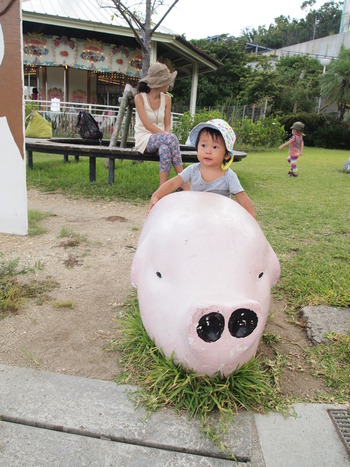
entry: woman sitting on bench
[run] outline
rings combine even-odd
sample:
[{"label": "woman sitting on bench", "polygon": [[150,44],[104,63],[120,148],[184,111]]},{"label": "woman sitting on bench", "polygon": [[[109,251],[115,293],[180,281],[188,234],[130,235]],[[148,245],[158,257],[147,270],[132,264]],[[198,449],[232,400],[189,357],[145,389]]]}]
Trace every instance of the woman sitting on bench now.
[{"label": "woman sitting on bench", "polygon": [[171,167],[172,164],[177,174],[183,172],[183,165],[180,150],[179,142],[175,134],[171,134],[171,97],[165,93],[173,86],[177,72],[171,73],[165,64],[157,62],[149,68],[148,75],[141,79],[138,85],[138,89],[139,93],[135,96],[136,118],[135,133],[135,148],[142,153],[147,152],[153,153],[158,151],[160,161],[159,172],[159,185],[165,183],[169,178]]}]

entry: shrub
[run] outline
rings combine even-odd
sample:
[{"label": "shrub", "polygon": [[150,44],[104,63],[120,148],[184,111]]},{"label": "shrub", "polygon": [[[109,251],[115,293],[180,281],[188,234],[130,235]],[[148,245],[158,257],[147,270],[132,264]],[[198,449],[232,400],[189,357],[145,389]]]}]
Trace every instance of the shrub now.
[{"label": "shrub", "polygon": [[283,127],[278,120],[270,118],[261,119],[256,123],[248,119],[233,121],[227,118],[217,110],[213,110],[209,111],[205,109],[192,116],[189,112],[185,112],[179,119],[173,130],[177,136],[181,144],[185,144],[189,134],[193,127],[199,123],[209,121],[207,120],[218,118],[226,120],[233,128],[237,136],[237,143],[240,148],[253,148],[258,149],[272,147],[276,146],[282,142],[286,137]]},{"label": "shrub", "polygon": [[330,149],[342,149],[346,150],[350,149],[350,126],[343,124],[335,125],[319,128],[313,133],[313,146],[320,147]]},{"label": "shrub", "polygon": [[29,117],[33,111],[38,111],[40,107],[38,103],[34,102],[27,102],[25,106],[25,126],[27,126],[29,122]]},{"label": "shrub", "polygon": [[278,146],[286,137],[286,135],[283,126],[276,119],[268,118],[259,120],[255,124],[252,120],[246,119],[234,122],[233,126],[237,136],[237,143],[240,148],[249,148],[260,149]]},{"label": "shrub", "polygon": [[225,119],[221,113],[218,110],[210,111],[204,109],[192,116],[190,112],[186,112],[181,116],[180,116],[178,121],[174,127],[173,131],[179,139],[180,144],[185,144],[189,134],[193,127],[202,122],[205,122],[211,119],[219,118],[221,119]]}]

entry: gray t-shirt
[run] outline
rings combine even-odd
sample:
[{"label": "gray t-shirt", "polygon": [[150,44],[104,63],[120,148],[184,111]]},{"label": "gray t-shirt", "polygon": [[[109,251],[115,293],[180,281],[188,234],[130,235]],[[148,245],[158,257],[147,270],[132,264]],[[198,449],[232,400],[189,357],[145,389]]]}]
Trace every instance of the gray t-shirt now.
[{"label": "gray t-shirt", "polygon": [[236,174],[229,168],[225,171],[223,176],[215,180],[208,182],[204,181],[201,175],[200,169],[201,163],[196,163],[187,167],[179,174],[184,182],[190,182],[191,187],[191,191],[200,191],[213,192],[228,197],[244,191]]}]

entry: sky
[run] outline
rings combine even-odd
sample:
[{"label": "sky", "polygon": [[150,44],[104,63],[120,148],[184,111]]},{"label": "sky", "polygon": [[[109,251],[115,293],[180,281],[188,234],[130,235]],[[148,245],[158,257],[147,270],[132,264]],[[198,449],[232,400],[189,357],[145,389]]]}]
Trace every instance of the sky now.
[{"label": "sky", "polygon": [[[246,0],[246,2],[234,0],[179,0],[179,1],[163,22],[162,25],[181,35],[184,34],[187,40],[204,38],[215,35],[226,34],[236,37],[240,36],[243,30],[247,28],[256,28],[264,25],[267,27],[274,22],[274,18],[282,15],[294,19],[298,19],[305,18],[307,11],[301,10],[302,0]],[[317,0],[315,4],[312,8],[317,10],[328,0]]]}]

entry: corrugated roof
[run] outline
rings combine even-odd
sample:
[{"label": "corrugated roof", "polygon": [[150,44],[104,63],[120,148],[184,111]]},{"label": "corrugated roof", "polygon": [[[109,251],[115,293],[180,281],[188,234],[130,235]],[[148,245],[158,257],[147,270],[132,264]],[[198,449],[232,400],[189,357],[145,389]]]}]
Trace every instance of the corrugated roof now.
[{"label": "corrugated roof", "polygon": [[[121,27],[129,27],[122,17],[117,17],[115,8],[100,6],[101,5],[105,5],[109,2],[105,2],[96,0],[22,0],[22,10],[26,12],[60,17],[83,21],[87,21],[109,25],[113,25]],[[161,33],[179,35],[166,28],[161,27],[156,30]]]}]

